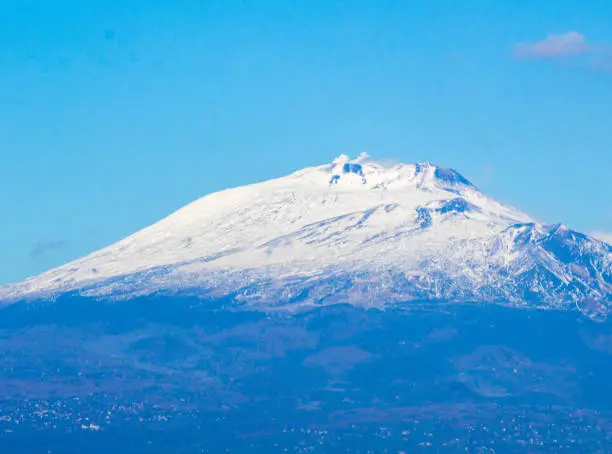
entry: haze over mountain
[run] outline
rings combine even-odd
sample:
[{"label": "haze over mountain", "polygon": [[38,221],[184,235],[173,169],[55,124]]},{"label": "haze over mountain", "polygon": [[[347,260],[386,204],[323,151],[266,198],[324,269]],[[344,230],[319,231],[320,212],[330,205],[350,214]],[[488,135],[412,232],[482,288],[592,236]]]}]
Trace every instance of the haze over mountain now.
[{"label": "haze over mountain", "polygon": [[0,288],[0,298],[7,300],[55,296],[68,292],[119,299],[151,294],[193,294],[210,299],[228,296],[237,303],[254,305],[261,308],[307,306],[315,304],[347,303],[370,306],[412,301],[483,302],[560,308],[585,307],[606,313],[612,298],[612,245],[561,225],[545,226],[526,214],[489,198],[456,170],[428,163],[408,164],[379,162],[363,154],[353,160],[343,155],[327,164],[306,168],[284,177],[210,194],[184,207],[164,219],[108,247],[23,282]]}]

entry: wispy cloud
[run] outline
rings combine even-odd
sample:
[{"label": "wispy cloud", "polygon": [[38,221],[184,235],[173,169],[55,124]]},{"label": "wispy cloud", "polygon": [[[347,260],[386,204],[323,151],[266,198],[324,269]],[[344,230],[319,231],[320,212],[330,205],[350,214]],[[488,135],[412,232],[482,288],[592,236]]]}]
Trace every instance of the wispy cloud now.
[{"label": "wispy cloud", "polygon": [[612,232],[593,232],[592,235],[594,237],[612,244]]},{"label": "wispy cloud", "polygon": [[598,50],[598,46],[589,43],[584,35],[575,31],[571,31],[563,34],[550,34],[544,39],[540,41],[528,43],[519,43],[514,48],[514,55],[521,58],[550,59],[594,53]]},{"label": "wispy cloud", "polygon": [[60,249],[66,246],[66,243],[63,241],[56,240],[54,241],[42,241],[35,243],[32,247],[30,251],[30,255],[32,258],[36,258],[55,250]]}]

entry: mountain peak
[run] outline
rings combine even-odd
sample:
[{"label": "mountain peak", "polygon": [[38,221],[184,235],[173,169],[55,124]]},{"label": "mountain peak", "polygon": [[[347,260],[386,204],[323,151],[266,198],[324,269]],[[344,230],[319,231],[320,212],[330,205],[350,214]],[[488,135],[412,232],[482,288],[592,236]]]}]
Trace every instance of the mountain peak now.
[{"label": "mountain peak", "polygon": [[362,153],[356,158],[352,159],[344,154],[337,157],[330,164],[317,168],[324,170],[328,175],[323,179],[331,185],[339,188],[382,189],[404,189],[411,187],[416,189],[433,190],[437,189],[459,193],[464,190],[477,191],[476,187],[466,178],[454,169],[444,167],[427,161],[413,164],[400,163],[389,160],[374,160],[366,153]]},{"label": "mountain peak", "polygon": [[371,159],[370,155],[365,152],[361,152],[355,159],[351,159],[348,155],[342,154],[336,157],[332,162],[333,165],[343,165],[349,163],[361,164]]}]

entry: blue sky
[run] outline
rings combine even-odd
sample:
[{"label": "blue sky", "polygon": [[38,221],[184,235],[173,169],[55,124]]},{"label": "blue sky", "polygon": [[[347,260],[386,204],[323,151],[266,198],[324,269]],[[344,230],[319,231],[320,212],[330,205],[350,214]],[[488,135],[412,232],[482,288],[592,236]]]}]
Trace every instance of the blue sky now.
[{"label": "blue sky", "polygon": [[489,194],[548,223],[563,222],[582,231],[612,232],[612,2],[605,0],[584,2],[555,0],[487,1],[483,0],[379,1],[156,1],[22,1],[4,0],[0,6],[0,163],[0,283],[19,280],[109,244],[153,222],[205,193],[278,176],[308,165],[326,162],[342,153],[356,155],[364,150],[374,156],[411,162],[427,160],[456,168]]}]

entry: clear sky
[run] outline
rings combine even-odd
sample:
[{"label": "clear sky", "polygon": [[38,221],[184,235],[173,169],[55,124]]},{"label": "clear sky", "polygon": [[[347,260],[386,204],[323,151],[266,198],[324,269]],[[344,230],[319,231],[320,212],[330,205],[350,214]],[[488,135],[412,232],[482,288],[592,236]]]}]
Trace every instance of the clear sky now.
[{"label": "clear sky", "polygon": [[612,232],[612,2],[608,0],[571,1],[567,0],[292,1],[82,0],[2,0],[0,10],[0,283],[19,280],[107,245],[159,219],[192,200],[213,191],[279,176],[308,165],[325,163],[342,153],[355,156],[363,150],[376,157],[412,162],[428,160],[457,169],[490,195],[549,223],[562,222],[583,231]]}]

